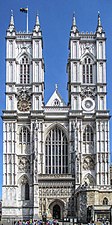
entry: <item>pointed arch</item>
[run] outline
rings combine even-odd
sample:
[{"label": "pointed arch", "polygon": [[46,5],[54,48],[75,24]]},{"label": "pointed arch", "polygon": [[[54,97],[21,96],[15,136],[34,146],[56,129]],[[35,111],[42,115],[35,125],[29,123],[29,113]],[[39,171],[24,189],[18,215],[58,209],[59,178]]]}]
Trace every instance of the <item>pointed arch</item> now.
[{"label": "pointed arch", "polygon": [[30,75],[31,59],[31,55],[28,53],[26,48],[24,48],[17,57],[17,62],[19,65],[18,69],[19,73],[19,83],[22,84],[29,84],[30,82]]},{"label": "pointed arch", "polygon": [[61,124],[57,122],[55,122],[51,124],[45,131],[45,140],[50,130],[57,126],[59,129],[63,130],[63,131],[65,134],[67,138],[67,142],[68,140],[68,136],[67,129]]},{"label": "pointed arch", "polygon": [[66,202],[63,200],[58,199],[54,199],[49,203],[48,207],[52,216],[52,218],[58,219],[62,219],[63,217],[63,211],[66,206]]},{"label": "pointed arch", "polygon": [[30,152],[30,129],[26,126],[22,126],[19,130],[19,138],[18,136],[19,140],[18,139],[19,142],[19,151],[21,154],[25,154]]},{"label": "pointed arch", "polygon": [[28,58],[30,63],[31,63],[32,57],[30,53],[29,55],[29,53],[26,48],[27,47],[23,47],[21,51],[18,55],[16,59],[17,63],[20,63],[21,58],[25,56]]},{"label": "pointed arch", "polygon": [[93,65],[95,62],[95,58],[92,53],[87,50],[86,51],[82,56],[81,58],[82,70],[82,79],[83,83],[93,83]]},{"label": "pointed arch", "polygon": [[20,61],[20,84],[29,84],[30,82],[30,67],[29,58],[25,55],[23,56],[22,57]]},{"label": "pointed arch", "polygon": [[30,133],[29,129],[25,126],[22,126],[19,132],[19,144],[26,144],[30,143]]},{"label": "pointed arch", "polygon": [[85,128],[84,127],[83,136],[83,149],[85,153],[94,153],[94,134],[93,129],[91,125],[87,124]]},{"label": "pointed arch", "polygon": [[27,176],[25,175],[23,175],[19,178],[18,183],[19,189],[20,199],[23,200],[29,200],[30,198],[30,191],[29,180]]},{"label": "pointed arch", "polygon": [[104,197],[103,201],[103,205],[108,205],[108,198]]},{"label": "pointed arch", "polygon": [[97,62],[96,61],[96,59],[94,55],[93,55],[87,48],[83,54],[82,53],[81,60],[80,59],[81,63],[84,63],[84,59],[88,57],[91,58],[93,63]]},{"label": "pointed arch", "polygon": [[94,138],[94,135],[92,127],[88,124],[85,128],[83,134],[83,141],[85,142],[90,141],[88,142],[93,142]]},{"label": "pointed arch", "polygon": [[87,174],[86,174],[83,180],[83,182],[87,184],[89,186],[94,186],[95,184],[95,180],[93,176],[89,173]]},{"label": "pointed arch", "polygon": [[58,124],[55,124],[49,131],[46,136],[45,143],[45,172],[48,174],[59,174],[68,173],[68,144],[67,137],[65,133]]}]

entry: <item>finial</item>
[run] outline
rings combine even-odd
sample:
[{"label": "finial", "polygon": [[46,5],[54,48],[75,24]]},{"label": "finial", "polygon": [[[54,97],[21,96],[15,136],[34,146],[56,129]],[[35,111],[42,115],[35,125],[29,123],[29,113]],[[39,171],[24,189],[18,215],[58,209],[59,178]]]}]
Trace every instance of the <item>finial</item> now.
[{"label": "finial", "polygon": [[102,33],[103,32],[103,28],[101,23],[100,12],[98,10],[98,19],[96,32]]},{"label": "finial", "polygon": [[14,23],[13,10],[11,10],[11,14],[9,26],[7,31],[10,31],[11,32],[15,30]]},{"label": "finial", "polygon": [[75,12],[73,13],[72,26],[76,26],[76,23]]},{"label": "finial", "polygon": [[40,29],[39,16],[38,12],[37,10],[36,18],[36,22],[34,27],[34,31],[38,32]]},{"label": "finial", "polygon": [[100,13],[98,10],[98,26],[101,26],[101,22]]},{"label": "finial", "polygon": [[11,10],[11,16],[13,16],[13,10]]},{"label": "finial", "polygon": [[14,19],[13,14],[13,10],[11,10],[11,14],[10,25],[14,25]]},{"label": "finial", "polygon": [[76,24],[76,20],[75,13],[74,11],[72,21],[71,31],[73,31],[75,33],[79,32],[78,31]]},{"label": "finial", "polygon": [[55,89],[57,92],[58,88],[58,85],[56,83],[55,85]]},{"label": "finial", "polygon": [[40,25],[39,20],[39,14],[37,10],[36,19],[36,25]]}]

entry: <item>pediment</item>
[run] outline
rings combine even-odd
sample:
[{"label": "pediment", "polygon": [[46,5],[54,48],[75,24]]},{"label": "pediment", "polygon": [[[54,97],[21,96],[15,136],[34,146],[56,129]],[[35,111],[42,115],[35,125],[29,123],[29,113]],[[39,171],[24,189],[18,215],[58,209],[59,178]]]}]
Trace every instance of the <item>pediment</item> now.
[{"label": "pediment", "polygon": [[66,106],[65,102],[64,101],[61,96],[57,90],[56,89],[46,104],[46,106],[55,107],[59,107]]}]

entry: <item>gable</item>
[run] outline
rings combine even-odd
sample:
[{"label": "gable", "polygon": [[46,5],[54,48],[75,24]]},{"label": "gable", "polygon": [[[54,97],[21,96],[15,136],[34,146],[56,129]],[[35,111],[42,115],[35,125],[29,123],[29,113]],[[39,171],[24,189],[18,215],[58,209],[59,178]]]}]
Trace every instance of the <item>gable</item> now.
[{"label": "gable", "polygon": [[66,106],[65,102],[63,100],[57,90],[56,89],[46,104],[46,106],[48,106],[53,107],[51,106],[55,107],[59,107]]}]

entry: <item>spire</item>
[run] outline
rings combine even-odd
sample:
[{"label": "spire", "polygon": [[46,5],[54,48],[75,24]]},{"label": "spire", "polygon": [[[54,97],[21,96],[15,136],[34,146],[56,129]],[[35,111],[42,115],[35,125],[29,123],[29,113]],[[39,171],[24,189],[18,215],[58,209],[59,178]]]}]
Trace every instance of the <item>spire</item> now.
[{"label": "spire", "polygon": [[12,32],[13,31],[15,30],[14,21],[13,10],[11,10],[11,16],[9,25],[8,30]]},{"label": "spire", "polygon": [[73,13],[72,23],[71,30],[72,31],[75,33],[79,32],[78,31],[76,23],[75,13]]},{"label": "spire", "polygon": [[102,33],[103,29],[102,25],[101,24],[100,12],[98,10],[98,18],[97,27],[96,31]]},{"label": "spire", "polygon": [[37,12],[36,18],[36,22],[34,27],[34,31],[38,32],[40,29],[39,16]]}]

